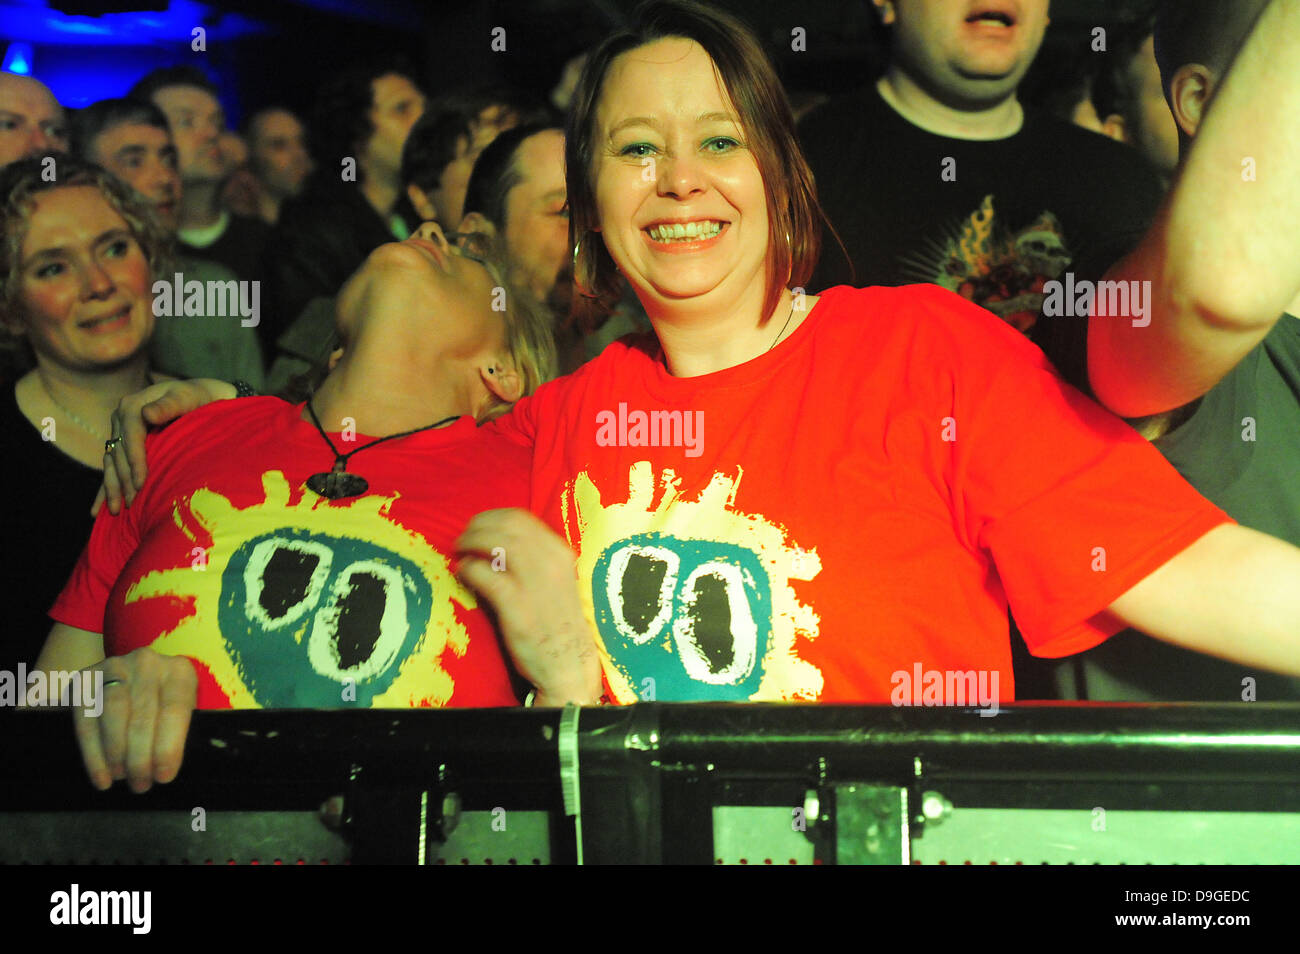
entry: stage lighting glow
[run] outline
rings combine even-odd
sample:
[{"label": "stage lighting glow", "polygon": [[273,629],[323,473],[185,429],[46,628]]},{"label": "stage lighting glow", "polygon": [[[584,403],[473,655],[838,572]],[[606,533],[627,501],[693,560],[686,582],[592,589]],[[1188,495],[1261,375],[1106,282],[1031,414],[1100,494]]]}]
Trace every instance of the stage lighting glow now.
[{"label": "stage lighting glow", "polygon": [[33,52],[31,44],[23,42],[10,43],[0,67],[0,71],[26,75],[30,74],[33,57]]}]

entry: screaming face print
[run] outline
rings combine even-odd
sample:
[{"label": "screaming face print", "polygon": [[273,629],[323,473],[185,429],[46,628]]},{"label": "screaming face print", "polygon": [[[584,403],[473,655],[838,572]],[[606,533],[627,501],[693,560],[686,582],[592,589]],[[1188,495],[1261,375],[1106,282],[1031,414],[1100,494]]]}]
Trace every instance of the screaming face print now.
[{"label": "screaming face print", "polygon": [[657,488],[650,462],[641,461],[630,467],[626,503],[604,503],[617,495],[612,487],[604,495],[585,472],[572,481],[564,496],[564,521],[570,543],[580,547],[579,574],[584,601],[597,628],[608,679],[619,701],[642,699],[693,700],[817,699],[823,684],[821,671],[798,655],[798,644],[817,637],[819,620],[814,612],[799,601],[789,581],[814,579],[821,569],[818,554],[791,545],[783,528],[761,517],[736,511],[734,504],[741,477],[715,473],[696,501],[684,498],[673,470],[663,470]]},{"label": "screaming face print", "polygon": [[167,600],[176,608],[178,619],[151,644],[159,653],[191,656],[206,666],[233,707],[376,707],[441,706],[450,699],[456,686],[443,665],[444,653],[465,656],[470,638],[455,609],[474,609],[475,598],[451,575],[448,560],[419,534],[393,521],[387,510],[396,498],[370,494],[344,505],[329,504],[307,491],[292,505],[290,486],[279,470],[263,474],[264,502],[240,509],[213,490],[201,489],[176,504],[172,518],[203,557],[189,565],[146,573],[128,586],[123,601]]}]

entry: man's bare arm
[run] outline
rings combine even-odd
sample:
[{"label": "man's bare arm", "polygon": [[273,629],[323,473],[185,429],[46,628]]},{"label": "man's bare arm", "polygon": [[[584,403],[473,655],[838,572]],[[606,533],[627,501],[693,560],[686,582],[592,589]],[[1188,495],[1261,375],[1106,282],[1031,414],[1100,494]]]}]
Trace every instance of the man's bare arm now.
[{"label": "man's bare arm", "polygon": [[[1094,316],[1089,323],[1088,362],[1090,383],[1099,400],[1118,415],[1133,419],[1179,408],[1205,394],[1266,336],[1276,321],[1300,293],[1300,72],[1293,67],[1300,54],[1300,0],[1271,0],[1215,94],[1183,169],[1141,246],[1107,273],[1107,281],[1151,281],[1150,324],[1138,326],[1126,316]],[[1254,179],[1243,174],[1253,167]]]}]

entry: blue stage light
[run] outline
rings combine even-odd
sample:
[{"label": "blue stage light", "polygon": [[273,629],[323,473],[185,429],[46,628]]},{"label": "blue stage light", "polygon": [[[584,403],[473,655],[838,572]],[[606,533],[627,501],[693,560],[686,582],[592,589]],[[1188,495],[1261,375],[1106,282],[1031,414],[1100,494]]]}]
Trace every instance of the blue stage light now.
[{"label": "blue stage light", "polygon": [[24,42],[13,42],[9,44],[0,68],[1,71],[25,75],[29,75],[32,69],[33,51],[31,44]]}]

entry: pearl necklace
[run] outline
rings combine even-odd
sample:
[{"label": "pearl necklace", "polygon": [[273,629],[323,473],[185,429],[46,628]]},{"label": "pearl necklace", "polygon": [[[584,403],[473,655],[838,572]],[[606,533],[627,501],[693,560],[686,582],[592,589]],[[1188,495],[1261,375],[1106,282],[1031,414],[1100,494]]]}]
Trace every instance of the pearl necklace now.
[{"label": "pearl necklace", "polygon": [[86,432],[102,440],[108,440],[111,436],[111,431],[107,433],[100,429],[94,427],[80,417],[60,402],[54,395],[44,376],[38,373],[38,378],[47,395],[56,407],[76,425]]}]

